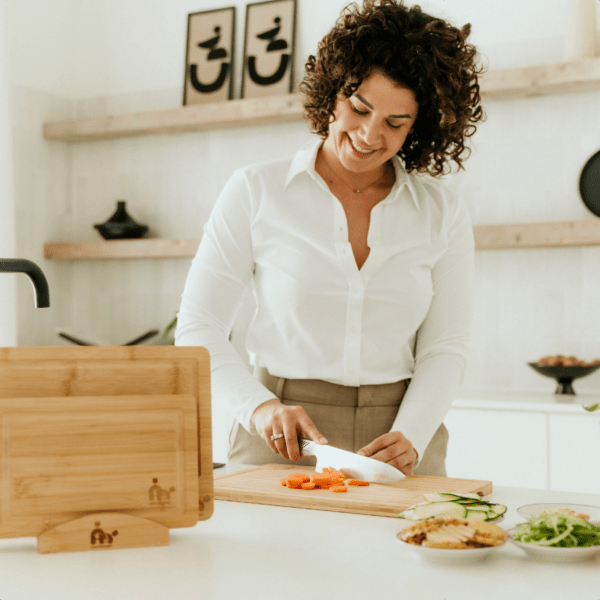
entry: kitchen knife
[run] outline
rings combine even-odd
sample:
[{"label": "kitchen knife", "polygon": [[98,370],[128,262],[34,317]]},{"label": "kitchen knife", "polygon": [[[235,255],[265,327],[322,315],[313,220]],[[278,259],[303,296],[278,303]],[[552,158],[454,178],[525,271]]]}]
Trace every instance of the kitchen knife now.
[{"label": "kitchen knife", "polygon": [[402,479],[406,476],[400,471],[390,465],[377,460],[362,456],[327,445],[318,444],[310,440],[300,438],[299,442],[301,453],[305,455],[314,455],[317,459],[316,472],[322,472],[323,468],[331,467],[342,472],[350,478],[377,483],[392,483]]}]

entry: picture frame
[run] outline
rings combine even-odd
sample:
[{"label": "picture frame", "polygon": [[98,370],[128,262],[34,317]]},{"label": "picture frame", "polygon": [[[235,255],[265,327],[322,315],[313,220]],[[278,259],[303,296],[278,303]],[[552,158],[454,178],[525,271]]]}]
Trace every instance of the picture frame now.
[{"label": "picture frame", "polygon": [[228,100],[233,98],[236,15],[236,6],[222,8],[188,14],[184,91],[183,106]]},{"label": "picture frame", "polygon": [[285,94],[293,92],[294,82],[294,63],[296,36],[296,0],[265,0],[246,5],[245,35],[241,94],[241,98],[253,98]]}]

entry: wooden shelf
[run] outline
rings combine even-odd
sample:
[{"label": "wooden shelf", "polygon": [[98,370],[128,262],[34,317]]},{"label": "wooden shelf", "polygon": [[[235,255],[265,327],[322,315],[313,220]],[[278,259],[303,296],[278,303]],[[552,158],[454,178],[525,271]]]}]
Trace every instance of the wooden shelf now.
[{"label": "wooden shelf", "polygon": [[[175,134],[212,129],[302,121],[300,97],[294,93],[279,96],[251,99],[241,99],[183,107],[173,109],[115,116],[107,116],[47,123],[43,124],[43,135],[46,140],[69,142],[83,142],[158,134]],[[581,61],[488,72],[481,77],[481,90],[484,100],[508,100],[521,97],[600,90],[600,57]]]},{"label": "wooden shelf", "polygon": [[547,248],[589,246],[600,245],[600,218],[584,220],[534,223],[490,225],[473,226],[476,250],[510,249]]},{"label": "wooden shelf", "polygon": [[43,128],[43,135],[46,140],[69,142],[83,142],[158,134],[178,134],[213,129],[281,123],[303,120],[300,99],[296,94],[287,94],[268,98],[242,99],[182,107],[168,110],[154,111],[116,116],[108,116],[44,123]]},{"label": "wooden shelf", "polygon": [[[588,220],[538,223],[487,225],[478,225],[473,227],[476,250],[547,248],[589,246],[600,245],[600,219],[586,219]],[[194,258],[201,239],[192,238],[179,240],[155,239],[121,240],[85,242],[56,242],[44,244],[44,258],[54,260],[94,260],[184,258]]]},{"label": "wooden shelf", "polygon": [[44,244],[44,258],[54,260],[98,260],[121,259],[148,259],[171,258],[187,258],[194,257],[201,239],[187,239],[177,240],[148,238],[148,239],[114,240],[108,240],[88,242],[53,242]]}]

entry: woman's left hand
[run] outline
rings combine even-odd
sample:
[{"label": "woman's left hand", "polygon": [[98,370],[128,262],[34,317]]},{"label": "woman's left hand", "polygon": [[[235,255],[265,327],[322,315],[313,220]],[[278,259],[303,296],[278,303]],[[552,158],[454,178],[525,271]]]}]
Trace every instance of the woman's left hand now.
[{"label": "woman's left hand", "polygon": [[413,471],[413,467],[418,455],[411,442],[399,431],[394,431],[378,437],[372,442],[358,451],[357,454],[378,460],[391,465],[399,470],[406,475],[412,475]]}]

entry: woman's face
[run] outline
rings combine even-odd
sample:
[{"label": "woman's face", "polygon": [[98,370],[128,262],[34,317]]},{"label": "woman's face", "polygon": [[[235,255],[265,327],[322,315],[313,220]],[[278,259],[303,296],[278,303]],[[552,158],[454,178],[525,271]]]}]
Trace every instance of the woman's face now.
[{"label": "woman's face", "polygon": [[327,153],[333,151],[343,167],[351,172],[366,172],[375,170],[395,155],[402,147],[417,117],[418,107],[414,93],[410,90],[400,86],[379,72],[375,72],[366,78],[350,98],[339,98],[334,112],[336,118],[330,123],[328,136],[324,143]]}]

